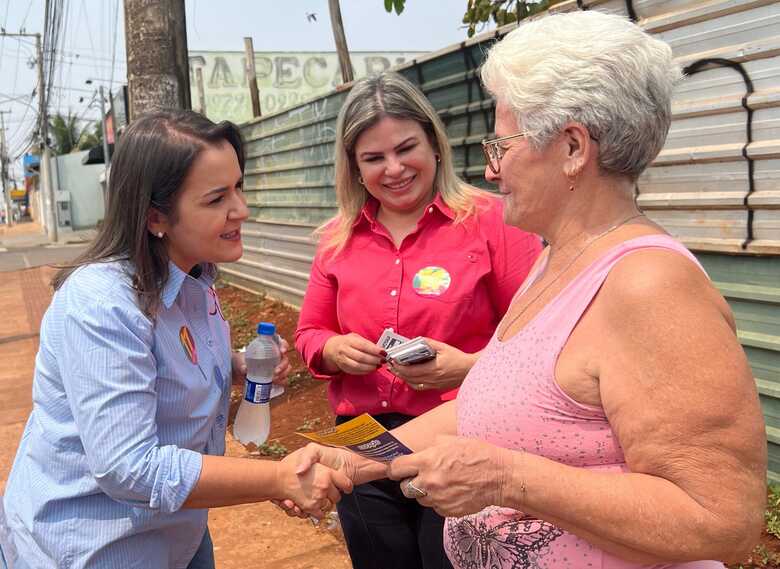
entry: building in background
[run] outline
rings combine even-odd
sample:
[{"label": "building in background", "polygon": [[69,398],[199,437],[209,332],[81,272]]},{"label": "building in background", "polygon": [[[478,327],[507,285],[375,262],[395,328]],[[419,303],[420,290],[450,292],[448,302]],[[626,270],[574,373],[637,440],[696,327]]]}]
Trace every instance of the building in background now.
[{"label": "building in background", "polygon": [[105,213],[105,206],[103,190],[100,181],[101,176],[104,172],[104,165],[102,161],[95,163],[89,163],[86,159],[91,151],[81,151],[58,156],[52,157],[51,176],[55,198],[58,227],[60,231],[89,229],[95,227],[103,220]]},{"label": "building in background", "polygon": [[[272,114],[333,90],[341,83],[341,74],[336,52],[255,52],[255,65],[262,115]],[[215,121],[228,120],[238,124],[252,119],[252,108],[246,70],[246,58],[243,52],[189,51],[189,58],[192,108],[200,112],[197,73],[200,68],[206,107],[206,116]],[[356,78],[379,73],[393,66],[410,61],[423,54],[419,52],[350,52]]]}]

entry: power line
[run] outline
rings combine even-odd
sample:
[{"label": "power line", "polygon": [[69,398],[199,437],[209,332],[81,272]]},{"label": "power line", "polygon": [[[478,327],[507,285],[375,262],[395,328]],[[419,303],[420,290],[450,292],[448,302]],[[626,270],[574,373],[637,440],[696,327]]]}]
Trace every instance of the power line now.
[{"label": "power line", "polygon": [[[33,2],[33,0],[30,0],[26,11],[21,23],[20,27],[23,31],[27,18],[29,15]],[[9,4],[10,4],[10,0],[9,0]]]},{"label": "power line", "polygon": [[112,59],[110,80],[110,84],[113,83],[115,66],[116,66],[116,57],[118,29],[119,9],[119,0],[115,0],[115,12],[113,32],[113,40]]},{"label": "power line", "polygon": [[[84,13],[84,18],[86,22],[88,32],[87,34],[89,42],[92,48],[92,52],[96,51],[95,48],[91,33],[88,31],[91,30],[91,26],[89,20],[88,12],[85,5],[85,0],[82,0],[81,5],[83,15]],[[97,69],[96,72],[97,74]]]},{"label": "power line", "polygon": [[[6,5],[6,9],[2,29],[5,29],[7,26],[8,16],[10,5],[11,0],[7,0]],[[0,40],[0,58],[1,58],[4,50],[5,42],[4,36],[1,42]]]}]

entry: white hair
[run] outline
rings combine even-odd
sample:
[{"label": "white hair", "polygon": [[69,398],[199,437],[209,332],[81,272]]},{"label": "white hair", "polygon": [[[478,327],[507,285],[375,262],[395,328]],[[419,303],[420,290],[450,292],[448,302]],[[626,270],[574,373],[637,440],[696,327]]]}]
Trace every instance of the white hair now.
[{"label": "white hair", "polygon": [[529,132],[528,140],[536,148],[544,147],[569,121],[581,123],[600,144],[599,165],[602,170],[637,178],[662,149],[671,121],[671,94],[682,73],[673,60],[670,46],[652,37],[624,18],[595,11],[582,11],[547,16],[522,24],[491,48],[481,71],[482,81],[494,97],[512,109],[520,129]]}]

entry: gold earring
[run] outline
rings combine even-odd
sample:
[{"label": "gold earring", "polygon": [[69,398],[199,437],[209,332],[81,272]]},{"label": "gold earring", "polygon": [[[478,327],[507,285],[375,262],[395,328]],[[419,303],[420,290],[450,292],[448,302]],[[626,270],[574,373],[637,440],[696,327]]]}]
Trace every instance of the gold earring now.
[{"label": "gold earring", "polygon": [[358,179],[359,183],[364,186],[365,186],[365,183],[362,177],[363,176],[359,176]]}]

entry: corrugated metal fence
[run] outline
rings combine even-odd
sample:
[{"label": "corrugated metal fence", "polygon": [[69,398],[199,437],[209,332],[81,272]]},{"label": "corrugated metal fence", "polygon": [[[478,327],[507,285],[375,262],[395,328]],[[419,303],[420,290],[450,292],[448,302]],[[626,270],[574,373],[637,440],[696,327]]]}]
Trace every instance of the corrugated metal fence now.
[{"label": "corrugated metal fence", "polygon": [[[770,454],[770,478],[780,481],[780,211],[780,2],[737,0],[647,0],[634,2],[566,2],[555,7],[555,11],[594,9],[632,16],[643,28],[668,42],[689,76],[677,90],[673,103],[674,121],[663,152],[638,182],[638,202],[646,212],[695,252],[735,311],[741,341],[751,361],[765,413]],[[233,284],[299,305],[304,294],[314,249],[310,231],[336,212],[333,186],[335,119],[347,93],[342,90],[242,126],[248,153],[246,187],[253,217],[244,230],[245,255],[239,262],[223,267],[223,273]],[[480,86],[476,70],[487,47],[510,26],[426,56],[397,69],[422,88],[446,124],[460,176],[484,188],[481,140],[493,132],[493,104]]]}]

